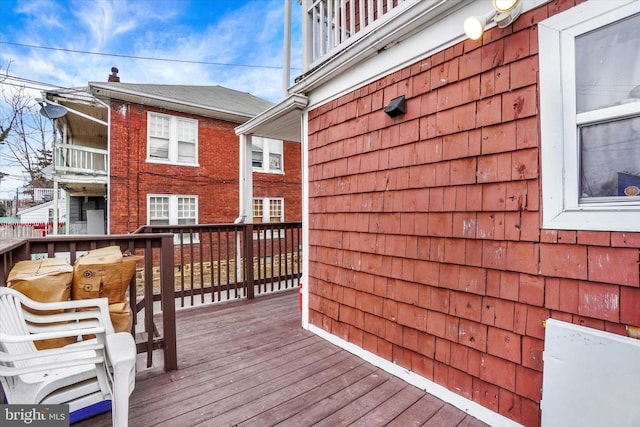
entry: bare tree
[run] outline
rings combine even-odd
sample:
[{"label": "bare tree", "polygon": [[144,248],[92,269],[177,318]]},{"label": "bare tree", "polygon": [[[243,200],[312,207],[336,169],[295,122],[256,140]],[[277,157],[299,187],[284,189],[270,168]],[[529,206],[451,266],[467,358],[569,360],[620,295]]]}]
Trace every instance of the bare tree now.
[{"label": "bare tree", "polygon": [[[40,188],[49,186],[50,180],[45,176],[44,171],[52,162],[51,144],[53,136],[52,123],[41,115],[35,99],[28,95],[24,87],[8,90],[2,90],[2,101],[5,105],[0,111],[1,141],[6,147],[11,165],[20,167],[25,173],[29,188]],[[30,192],[32,196],[34,191],[26,191]]]}]

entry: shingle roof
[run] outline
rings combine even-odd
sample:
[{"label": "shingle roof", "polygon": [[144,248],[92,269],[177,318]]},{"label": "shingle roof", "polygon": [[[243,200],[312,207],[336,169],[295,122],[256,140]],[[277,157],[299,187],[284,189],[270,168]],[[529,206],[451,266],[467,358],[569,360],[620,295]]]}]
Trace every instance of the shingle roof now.
[{"label": "shingle roof", "polygon": [[100,87],[116,93],[121,92],[130,95],[154,98],[160,100],[201,107],[224,112],[234,113],[247,116],[254,116],[268,109],[273,103],[248,93],[226,88],[218,85],[214,86],[164,85],[152,84],[142,84],[111,82],[91,82],[90,87]]}]

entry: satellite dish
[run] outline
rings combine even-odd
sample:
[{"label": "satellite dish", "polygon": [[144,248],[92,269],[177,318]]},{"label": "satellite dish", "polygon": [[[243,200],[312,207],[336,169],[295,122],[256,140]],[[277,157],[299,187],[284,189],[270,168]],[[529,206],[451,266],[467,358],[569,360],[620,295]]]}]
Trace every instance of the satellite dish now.
[{"label": "satellite dish", "polygon": [[68,111],[64,106],[53,104],[43,104],[40,110],[40,114],[50,119],[56,119],[62,117],[66,115]]}]

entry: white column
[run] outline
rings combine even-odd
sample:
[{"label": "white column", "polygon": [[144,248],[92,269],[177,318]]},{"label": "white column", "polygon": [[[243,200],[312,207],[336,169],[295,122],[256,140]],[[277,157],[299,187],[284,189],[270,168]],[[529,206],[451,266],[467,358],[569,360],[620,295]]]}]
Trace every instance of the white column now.
[{"label": "white column", "polygon": [[58,234],[58,228],[59,216],[58,212],[59,206],[58,194],[59,188],[57,179],[54,178],[53,187],[53,227],[52,227],[54,236]]},{"label": "white column", "polygon": [[238,223],[252,222],[252,201],[253,197],[252,178],[252,135],[240,134],[240,141],[239,164],[239,216],[235,222]]},{"label": "white column", "polygon": [[283,63],[283,99],[287,97],[289,84],[290,84],[290,68],[291,34],[291,0],[284,0],[284,12],[285,16],[284,29]]}]

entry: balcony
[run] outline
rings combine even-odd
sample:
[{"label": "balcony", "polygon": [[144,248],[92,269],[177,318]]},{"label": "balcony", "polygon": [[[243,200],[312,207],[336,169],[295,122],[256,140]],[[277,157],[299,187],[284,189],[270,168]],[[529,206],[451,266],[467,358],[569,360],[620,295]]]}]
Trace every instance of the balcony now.
[{"label": "balcony", "polygon": [[307,41],[307,58],[306,65],[311,68],[336,52],[343,49],[349,44],[383,24],[389,13],[406,0],[308,0],[306,4],[306,14],[307,18],[304,24],[309,34]]},{"label": "balcony", "polygon": [[[303,13],[302,28],[303,49],[302,54],[302,74],[296,78],[293,86],[289,88],[289,94],[307,93],[324,85],[334,79],[360,82],[368,78],[377,76],[380,71],[377,65],[356,69],[368,60],[377,56],[420,31],[426,27],[437,24],[442,17],[454,12],[465,4],[464,0],[302,0]],[[442,39],[441,43],[450,43],[450,40]]]},{"label": "balcony", "polygon": [[[106,183],[108,162],[108,151],[106,150],[77,145],[58,143],[55,148],[55,170],[57,175],[66,175],[64,176],[79,175],[97,177],[99,181]],[[80,176],[77,180],[83,180]]]}]

